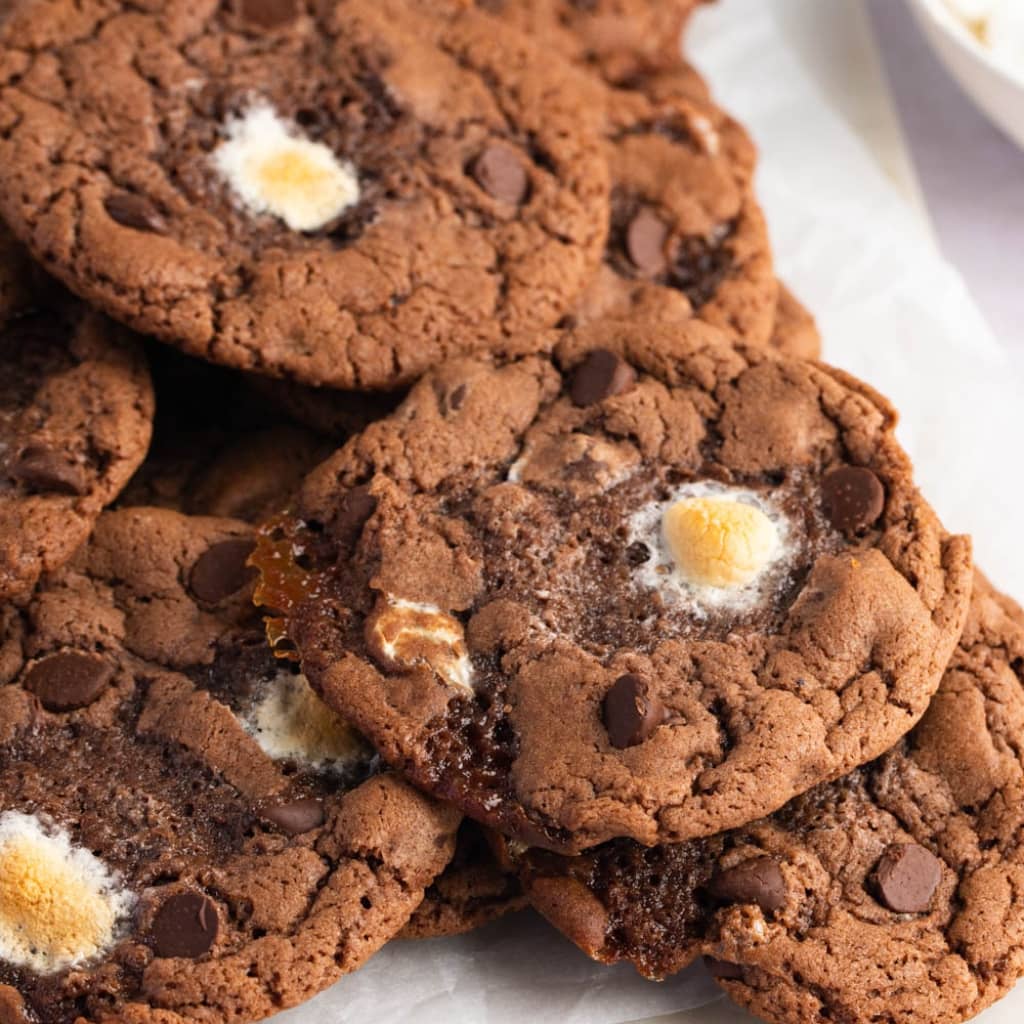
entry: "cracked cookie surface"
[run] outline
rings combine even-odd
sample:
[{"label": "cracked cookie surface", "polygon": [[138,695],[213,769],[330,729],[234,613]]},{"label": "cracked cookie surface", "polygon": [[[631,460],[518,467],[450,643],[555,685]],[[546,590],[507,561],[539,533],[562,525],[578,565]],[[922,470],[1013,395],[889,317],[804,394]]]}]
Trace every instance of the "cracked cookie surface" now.
[{"label": "cracked cookie surface", "polygon": [[681,328],[609,324],[563,336],[554,360],[532,356],[497,368],[477,360],[454,361],[422,379],[393,416],[372,425],[309,476],[296,507],[304,529],[292,552],[314,576],[288,617],[306,672],[323,696],[419,785],[455,803],[472,817],[537,845],[575,851],[617,836],[673,843],[755,820],[820,781],[836,777],[886,751],[924,712],[964,623],[971,584],[968,541],[948,536],[913,484],[909,462],[893,437],[894,413],[883,398],[839,371],[777,358],[693,320]]},{"label": "cracked cookie surface", "polygon": [[[302,676],[271,656],[251,600],[252,578],[244,563],[253,544],[252,529],[235,520],[184,517],[168,510],[129,509],[103,514],[90,543],[64,568],[46,577],[22,611],[5,608],[0,636],[0,1017],[4,1024],[61,1024],[66,1021],[256,1020],[307,998],[355,968],[400,930],[451,856],[459,817],[377,768],[371,751],[317,699]],[[58,879],[46,901],[35,900],[32,879]],[[16,938],[27,934],[35,944],[30,958]]]},{"label": "cracked cookie surface", "polygon": [[211,361],[316,385],[363,389],[398,387],[444,357],[472,350],[511,350],[536,341],[568,308],[597,264],[607,223],[608,179],[577,73],[513,30],[495,33],[490,19],[457,0],[345,0],[341,3],[172,2],[141,10],[135,5],[36,0],[22,5],[0,30],[0,207],[16,233],[51,272],[116,318]]},{"label": "cracked cookie surface", "polygon": [[0,599],[25,599],[42,572],[61,566],[84,541],[103,508],[115,499],[144,458],[150,438],[154,410],[152,387],[141,345],[123,329],[63,295],[34,293],[37,310],[18,303],[18,314],[0,325]]},{"label": "cracked cookie surface", "polygon": [[704,953],[712,973],[733,998],[767,1021],[785,1024],[822,1021],[950,1024],[971,1018],[1004,994],[1024,972],[1024,751],[1024,612],[978,577],[966,628],[931,706],[915,730],[885,756],[835,782],[815,788],[764,821],[698,842],[647,849],[619,840],[572,859],[530,851],[519,862],[533,903],[589,954],[602,961],[631,960],[643,974],[663,978]]}]

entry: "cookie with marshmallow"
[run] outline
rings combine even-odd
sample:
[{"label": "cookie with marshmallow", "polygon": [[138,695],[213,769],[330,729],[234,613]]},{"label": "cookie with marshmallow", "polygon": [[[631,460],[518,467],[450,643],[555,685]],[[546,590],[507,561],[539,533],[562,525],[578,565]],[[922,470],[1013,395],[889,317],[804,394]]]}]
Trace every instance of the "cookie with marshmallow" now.
[{"label": "cookie with marshmallow", "polygon": [[[365,391],[398,389],[444,358],[473,351],[510,352],[537,346],[568,311],[598,265],[608,219],[610,184],[598,141],[600,112],[589,101],[584,77],[533,40],[459,0],[347,0],[334,4],[255,0],[218,4],[173,0],[146,8],[44,0],[31,13],[4,21],[0,104],[13,131],[0,140],[0,214],[38,260],[96,307],[189,353],[220,364],[312,385]],[[33,85],[38,76],[63,83],[60,90]]]},{"label": "cookie with marshmallow", "polygon": [[405,925],[454,853],[459,817],[385,772],[368,743],[320,700],[296,665],[273,656],[252,599],[254,530],[243,522],[150,508],[127,508],[101,516],[91,540],[64,569],[48,575],[19,614],[0,620],[0,866],[0,1018],[7,1022],[194,1019],[198,997],[204,1021],[253,1021],[308,998],[360,965]]},{"label": "cookie with marshmallow", "polygon": [[949,536],[914,485],[909,461],[894,438],[895,413],[883,397],[839,371],[771,354],[694,320],[680,327],[611,322],[564,333],[552,359],[536,355],[498,365],[464,358],[427,374],[392,415],[369,426],[311,474],[300,493],[295,515],[309,535],[302,551],[318,582],[289,609],[285,627],[316,690],[421,787],[454,802],[470,816],[521,841],[570,853],[618,837],[672,843],[721,831],[770,813],[800,792],[878,756],[912,728],[928,704],[963,625],[970,589],[970,548],[965,538]]}]

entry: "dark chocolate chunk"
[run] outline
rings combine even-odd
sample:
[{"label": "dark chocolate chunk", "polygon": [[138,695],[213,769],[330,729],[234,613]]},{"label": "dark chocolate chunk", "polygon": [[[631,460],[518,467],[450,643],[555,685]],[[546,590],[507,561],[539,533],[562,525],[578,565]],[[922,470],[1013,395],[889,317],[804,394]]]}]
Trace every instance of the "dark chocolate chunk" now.
[{"label": "dark chocolate chunk", "polygon": [[31,491],[35,492],[65,494],[79,496],[86,494],[90,488],[82,467],[71,459],[69,455],[40,445],[30,445],[25,448],[11,464],[9,470],[11,477]]},{"label": "dark chocolate chunk", "polygon": [[195,598],[209,604],[215,604],[238,592],[254,580],[257,574],[256,570],[247,566],[247,559],[254,549],[256,543],[250,538],[233,538],[212,545],[196,560],[189,575],[188,587]]},{"label": "dark chocolate chunk", "polygon": [[105,211],[112,219],[123,226],[136,230],[158,234],[166,234],[167,224],[153,203],[145,197],[126,192],[118,192],[107,197],[104,202]]},{"label": "dark chocolate chunk", "polygon": [[758,857],[743,862],[731,868],[717,872],[712,878],[708,886],[708,893],[715,902],[726,904],[755,904],[766,912],[773,912],[782,908],[786,902],[786,885],[779,863],[768,857]]},{"label": "dark chocolate chunk", "polygon": [[603,704],[604,723],[612,745],[620,749],[641,744],[665,721],[665,708],[657,696],[651,693],[645,680],[635,674],[627,674],[618,679],[605,696]]},{"label": "dark chocolate chunk", "polygon": [[879,478],[869,469],[863,467],[845,466],[830,471],[822,480],[822,498],[826,516],[837,529],[845,533],[856,532],[870,527],[882,515],[885,499],[885,491]]},{"label": "dark chocolate chunk", "polygon": [[571,397],[576,406],[586,406],[629,391],[636,383],[636,373],[632,366],[616,354],[607,350],[599,349],[590,353],[574,373],[571,385]]},{"label": "dark chocolate chunk", "polygon": [[112,678],[114,668],[100,656],[75,650],[63,650],[47,656],[32,667],[27,674],[24,681],[25,688],[36,695],[46,710],[54,712],[70,711],[88,706],[102,693]]},{"label": "dark chocolate chunk", "polygon": [[209,951],[216,940],[219,930],[219,918],[216,905],[209,897],[197,892],[182,892],[171,896],[164,901],[154,916],[151,927],[152,946],[157,956],[165,958],[179,957],[195,959]]},{"label": "dark chocolate chunk", "polygon": [[938,858],[919,844],[894,844],[888,848],[876,867],[874,874],[875,889],[882,903],[891,910],[898,913],[916,914],[927,912],[942,877],[942,865]]},{"label": "dark chocolate chunk", "polygon": [[308,798],[272,804],[265,804],[259,808],[260,817],[289,835],[303,834],[321,826],[325,820],[325,812],[321,800]]},{"label": "dark chocolate chunk", "polygon": [[277,29],[289,24],[297,19],[299,12],[298,0],[236,0],[236,10],[243,21],[252,26],[262,29]]},{"label": "dark chocolate chunk", "polygon": [[472,166],[472,175],[479,185],[493,198],[499,201],[515,205],[522,203],[526,196],[529,183],[528,176],[518,153],[509,147],[495,144],[489,146],[477,157]]}]

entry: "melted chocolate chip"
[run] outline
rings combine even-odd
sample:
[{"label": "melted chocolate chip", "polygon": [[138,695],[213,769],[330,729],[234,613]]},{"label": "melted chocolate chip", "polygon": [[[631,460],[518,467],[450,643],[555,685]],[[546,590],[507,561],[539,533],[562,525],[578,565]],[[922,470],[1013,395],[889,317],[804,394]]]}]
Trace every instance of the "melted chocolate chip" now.
[{"label": "melted chocolate chip", "polygon": [[755,904],[767,913],[781,909],[786,904],[786,884],[779,865],[773,858],[758,857],[718,872],[713,876],[708,886],[708,893],[715,902],[726,904]]},{"label": "melted chocolate chip", "polygon": [[610,741],[614,747],[621,749],[637,745],[647,740],[665,720],[665,709],[658,697],[650,692],[647,682],[637,675],[627,674],[619,678],[605,696],[603,704],[603,719]]},{"label": "melted chocolate chip", "polygon": [[70,460],[68,454],[39,445],[30,445],[24,449],[9,467],[10,477],[32,492],[62,494],[80,496],[88,493],[89,487],[85,472],[82,466]]},{"label": "melted chocolate chip", "polygon": [[260,806],[259,812],[260,817],[286,834],[293,836],[308,832],[323,825],[325,818],[323,803],[318,799],[309,798]]},{"label": "melted chocolate chip", "polygon": [[277,29],[291,23],[299,16],[299,5],[297,0],[236,0],[236,11],[243,21],[252,26],[262,29]]},{"label": "melted chocolate chip", "polygon": [[104,202],[105,211],[114,221],[124,226],[135,230],[164,235],[167,229],[166,222],[152,202],[145,197],[126,192],[118,192],[107,197]]},{"label": "melted chocolate chip", "polygon": [[842,466],[829,472],[822,481],[822,500],[826,516],[837,529],[845,533],[853,533],[870,527],[881,515],[884,508],[885,492],[881,481],[871,470],[864,467]]},{"label": "melted chocolate chip", "polygon": [[196,599],[209,604],[216,604],[237,593],[254,580],[257,574],[255,569],[248,567],[246,563],[256,544],[252,538],[233,538],[212,545],[198,558],[192,567],[188,580],[188,588]]},{"label": "melted chocolate chip", "polygon": [[894,844],[888,848],[876,867],[874,875],[874,885],[881,902],[889,909],[898,913],[915,914],[927,912],[942,877],[942,864],[929,850],[917,844]]},{"label": "melted chocolate chip", "polygon": [[525,199],[528,190],[529,180],[525,169],[517,152],[507,146],[491,144],[473,162],[471,173],[479,185],[493,198],[501,202],[518,205]]},{"label": "melted chocolate chip", "polygon": [[601,349],[591,352],[575,372],[572,379],[570,392],[572,400],[577,406],[586,406],[629,391],[636,383],[636,372],[626,361],[611,351]]},{"label": "melted chocolate chip", "polygon": [[216,940],[219,930],[219,918],[216,905],[208,896],[194,892],[183,892],[171,896],[164,901],[154,916],[151,927],[151,939],[154,952],[158,957],[169,958],[179,957],[195,959],[209,951]]},{"label": "melted chocolate chip", "polygon": [[643,207],[633,217],[626,228],[625,243],[627,255],[634,266],[645,275],[653,277],[663,272],[666,268],[667,263],[665,247],[668,236],[668,227],[661,219],[654,210],[648,207]]},{"label": "melted chocolate chip", "polygon": [[97,699],[110,682],[113,674],[113,667],[100,656],[73,650],[66,650],[49,655],[32,667],[25,677],[24,687],[38,697],[44,708],[52,712],[63,712],[86,707]]}]

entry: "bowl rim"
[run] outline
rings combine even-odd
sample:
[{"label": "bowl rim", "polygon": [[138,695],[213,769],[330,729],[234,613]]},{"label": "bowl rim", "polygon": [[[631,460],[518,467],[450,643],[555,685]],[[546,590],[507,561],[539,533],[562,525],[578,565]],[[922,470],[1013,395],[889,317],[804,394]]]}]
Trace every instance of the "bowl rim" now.
[{"label": "bowl rim", "polygon": [[1024,90],[1024,71],[997,59],[991,51],[971,32],[969,28],[952,10],[946,0],[911,0],[914,6],[934,25],[962,49],[967,51],[990,70],[1011,85]]}]

